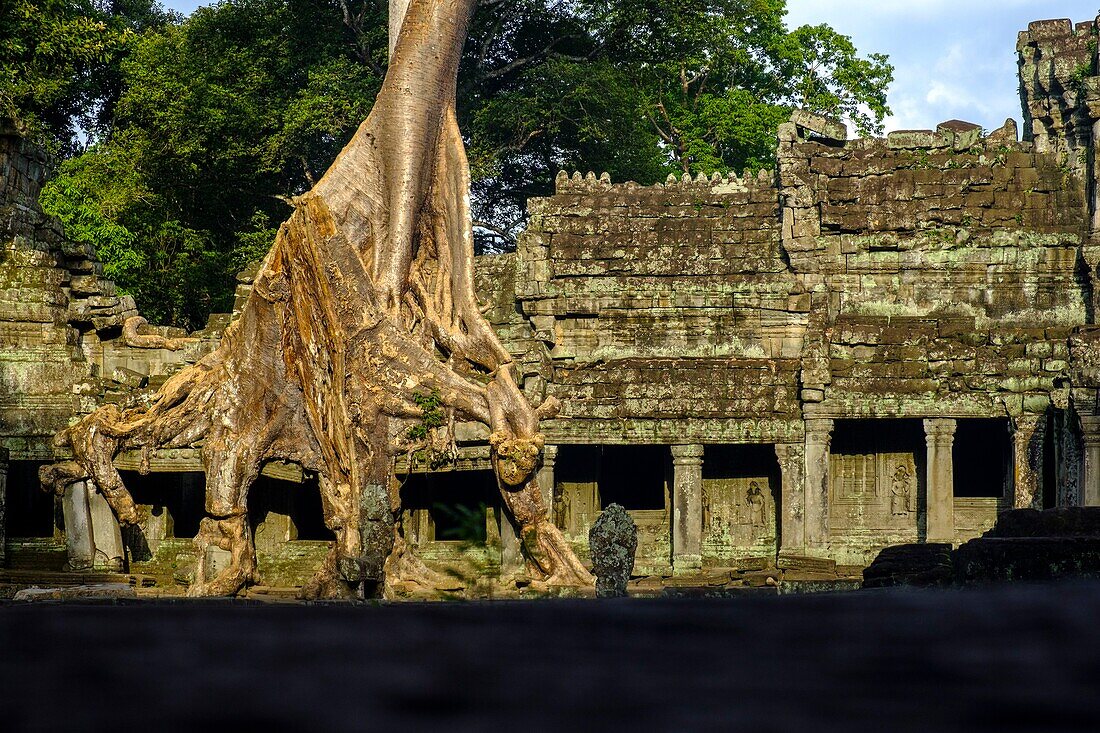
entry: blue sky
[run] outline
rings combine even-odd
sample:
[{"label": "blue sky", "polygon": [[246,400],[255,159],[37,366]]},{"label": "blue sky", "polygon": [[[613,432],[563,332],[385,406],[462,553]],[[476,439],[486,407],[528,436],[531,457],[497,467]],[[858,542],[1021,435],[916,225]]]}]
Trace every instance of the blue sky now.
[{"label": "blue sky", "polygon": [[[788,0],[790,26],[825,23],[852,37],[859,51],[888,53],[897,70],[888,98],[894,114],[886,122],[887,130],[931,128],[943,120],[964,119],[994,130],[1009,116],[1019,120],[1021,116],[1017,90],[1015,45],[1018,31],[1026,29],[1028,21],[1052,18],[1068,18],[1079,21],[1095,18],[1100,0]],[[207,3],[198,0],[165,0],[167,6],[185,13]]]}]

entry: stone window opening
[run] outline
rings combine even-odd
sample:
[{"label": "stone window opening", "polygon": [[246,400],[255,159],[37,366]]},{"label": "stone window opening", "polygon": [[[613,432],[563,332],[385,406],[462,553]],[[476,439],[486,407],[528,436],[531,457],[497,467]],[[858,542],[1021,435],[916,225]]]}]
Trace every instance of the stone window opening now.
[{"label": "stone window opening", "polygon": [[196,471],[162,472],[156,471],[143,475],[135,471],[120,471],[120,476],[130,492],[138,509],[138,524],[122,528],[122,538],[130,562],[142,562],[152,560],[163,542],[174,540],[190,540],[198,534],[200,520],[205,516],[205,475]]},{"label": "stone window opening", "polygon": [[163,524],[162,538],[190,539],[197,535],[200,521],[205,515],[205,475],[200,472],[154,472],[144,475],[134,471],[120,471],[120,476],[141,511]]},{"label": "stone window opening", "polygon": [[282,542],[305,541],[335,541],[335,535],[325,524],[317,476],[307,477],[300,483],[261,475],[253,484],[249,493],[249,516],[258,550],[261,546],[270,547]]},{"label": "stone window opening", "polygon": [[619,504],[629,511],[667,511],[669,505],[670,461],[667,445],[641,445],[637,446],[601,446],[597,466],[597,480],[601,510],[614,503]]},{"label": "stone window opening", "polygon": [[458,545],[485,546],[495,537],[499,537],[500,501],[496,479],[492,470],[454,471],[435,473],[417,473],[397,477],[402,483],[401,493],[404,515],[406,538],[417,544],[432,543],[444,543]]},{"label": "stone window opening", "polygon": [[927,448],[924,422],[919,419],[899,418],[895,419],[840,419],[835,421],[831,444],[828,514],[829,532],[834,541],[844,538],[868,536],[874,546],[923,541],[927,538]]},{"label": "stone window opening", "polygon": [[1005,418],[971,418],[958,420],[952,453],[954,498],[973,498],[1006,499],[1011,485],[1013,453],[1009,421]]},{"label": "stone window opening", "polygon": [[708,445],[704,447],[702,469],[703,515],[702,554],[705,564],[723,566],[743,560],[774,557],[778,550],[778,538],[781,532],[780,490],[781,475],[773,444],[759,445]]}]

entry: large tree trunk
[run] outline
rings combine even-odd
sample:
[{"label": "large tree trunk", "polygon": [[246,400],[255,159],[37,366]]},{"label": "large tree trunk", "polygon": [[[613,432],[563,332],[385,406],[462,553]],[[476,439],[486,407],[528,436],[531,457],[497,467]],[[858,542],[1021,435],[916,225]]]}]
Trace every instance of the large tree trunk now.
[{"label": "large tree trunk", "polygon": [[[308,596],[345,597],[361,582],[379,584],[385,573],[424,572],[395,529],[400,504],[393,478],[395,456],[430,445],[453,444],[453,420],[476,420],[491,427],[492,459],[507,510],[527,539],[531,564],[549,583],[590,584],[591,578],[550,520],[534,477],[543,444],[537,422],[557,409],[553,399],[534,410],[516,385],[511,358],[479,310],[474,289],[468,165],[455,114],[455,77],[474,0],[392,0],[392,7],[408,6],[394,48],[389,71],[370,115],[313,190],[297,199],[258,275],[250,300],[215,352],[167,381],[148,409],[101,408],[58,436],[58,443],[71,445],[76,460],[43,468],[43,481],[57,491],[76,481],[92,478],[124,524],[136,521],[135,505],[111,462],[120,450],[201,445],[207,480],[206,513],[196,540],[200,566],[190,595],[232,595],[253,579],[256,563],[247,518],[247,494],[265,461],[289,460],[318,473],[326,522],[338,538],[324,566],[305,591]],[[452,424],[413,441],[409,428],[425,415],[417,399],[437,392]],[[230,552],[231,561],[216,573],[206,565],[211,545]]]}]

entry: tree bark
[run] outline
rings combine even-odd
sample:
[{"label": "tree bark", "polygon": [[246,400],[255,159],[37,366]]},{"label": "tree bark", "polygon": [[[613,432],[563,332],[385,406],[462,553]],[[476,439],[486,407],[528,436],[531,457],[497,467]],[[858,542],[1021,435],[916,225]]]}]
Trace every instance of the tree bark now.
[{"label": "tree bark", "polygon": [[[348,597],[365,581],[378,593],[386,573],[422,571],[398,533],[400,505],[393,478],[395,457],[428,446],[453,445],[453,420],[476,420],[490,426],[492,460],[507,511],[529,541],[531,567],[550,584],[589,585],[593,581],[549,518],[535,478],[543,443],[537,424],[558,409],[552,397],[535,410],[517,386],[511,358],[480,312],[474,288],[469,169],[455,114],[455,89],[458,66],[474,0],[391,0],[391,28],[397,28],[389,71],[370,115],[313,190],[295,200],[295,211],[279,231],[239,320],[229,328],[216,351],[167,381],[148,408],[103,407],[57,436],[57,444],[71,447],[75,460],[43,468],[43,483],[57,491],[78,480],[93,479],[123,523],[136,522],[135,506],[111,460],[122,450],[201,446],[207,482],[205,518],[195,539],[200,564],[191,596],[234,594],[254,579],[256,560],[247,522],[247,492],[267,460],[293,461],[318,474],[326,523],[338,538],[323,567],[303,593],[313,597]],[[416,398],[437,392],[452,424],[432,431],[426,439],[411,439],[410,427],[425,416]],[[229,551],[231,562],[216,573],[206,566],[210,546]]]}]

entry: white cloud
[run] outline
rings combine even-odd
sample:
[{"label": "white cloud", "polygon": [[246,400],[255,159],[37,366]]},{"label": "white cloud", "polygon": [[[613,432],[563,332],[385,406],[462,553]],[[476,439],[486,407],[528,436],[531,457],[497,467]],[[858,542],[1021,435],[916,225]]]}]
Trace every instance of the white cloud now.
[{"label": "white cloud", "polygon": [[788,24],[793,27],[807,23],[827,23],[843,34],[851,36],[860,53],[879,52],[888,54],[895,67],[895,79],[887,97],[894,114],[886,120],[886,130],[931,128],[942,121],[954,118],[966,119],[992,129],[1000,126],[1006,117],[1021,118],[1016,76],[1016,36],[1031,21],[1061,16],[1079,20],[1095,18],[1098,0],[1070,0],[1054,3],[1047,0],[788,0]]}]

